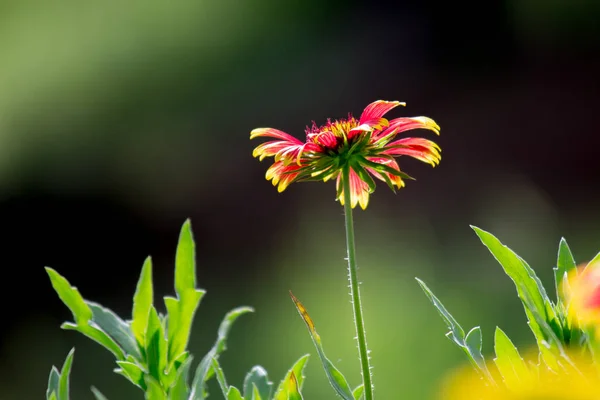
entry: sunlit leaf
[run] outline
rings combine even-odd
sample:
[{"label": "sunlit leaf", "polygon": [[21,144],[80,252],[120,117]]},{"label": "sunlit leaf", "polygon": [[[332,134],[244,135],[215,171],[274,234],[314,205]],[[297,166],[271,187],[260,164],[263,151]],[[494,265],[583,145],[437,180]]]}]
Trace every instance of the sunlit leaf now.
[{"label": "sunlit leaf", "polygon": [[360,400],[364,393],[364,385],[362,384],[358,385],[353,391],[353,395],[355,400]]},{"label": "sunlit leaf", "polygon": [[176,252],[175,271],[175,290],[180,299],[188,289],[196,289],[195,251],[195,245],[191,229],[191,224],[190,219],[186,220],[181,229]]},{"label": "sunlit leaf", "polygon": [[572,269],[576,268],[576,263],[567,242],[564,238],[561,238],[559,245],[557,260],[557,265],[554,269],[555,282],[557,295],[557,300],[560,300],[561,296],[559,292],[563,279]]},{"label": "sunlit leaf", "polygon": [[160,383],[167,364],[167,343],[158,314],[155,308],[151,306],[149,315],[148,324],[146,330],[146,361],[150,375]]},{"label": "sunlit leaf", "polygon": [[71,369],[73,361],[74,353],[75,349],[73,348],[68,354],[61,370],[60,374],[58,395],[57,397],[61,400],[69,400],[69,381]]},{"label": "sunlit leaf", "polygon": [[116,361],[120,368],[115,370],[116,373],[122,375],[134,384],[144,390],[146,389],[145,383],[144,376],[147,372],[142,369],[139,365],[133,362],[129,361]]},{"label": "sunlit leaf", "polygon": [[287,393],[285,389],[286,382],[289,380],[291,375],[294,374],[300,391],[303,385],[304,380],[304,376],[303,372],[307,362],[309,358],[309,354],[306,354],[296,361],[292,367],[286,374],[284,378],[280,383],[277,388],[273,397],[273,400],[287,400]]},{"label": "sunlit leaf", "polygon": [[518,387],[519,383],[523,381],[526,382],[532,378],[531,373],[525,362],[520,355],[517,349],[505,333],[498,327],[496,327],[495,336],[495,341],[494,346],[496,357],[494,361],[505,383],[509,389]]},{"label": "sunlit leaf", "polygon": [[224,373],[217,359],[213,358],[211,361],[211,365],[214,372],[215,370],[215,375],[220,388],[225,398],[226,397],[228,396],[229,387],[226,380]]},{"label": "sunlit leaf", "polygon": [[86,303],[76,287],[71,286],[68,281],[52,268],[46,267],[46,270],[50,278],[53,287],[64,304],[69,308],[73,315],[74,319],[77,324],[84,324],[92,318],[92,311]]},{"label": "sunlit leaf", "polygon": [[305,323],[309,331],[311,337],[330,383],[338,395],[342,397],[345,400],[354,400],[351,390],[345,378],[342,374],[326,356],[322,344],[320,337],[316,331],[315,326],[306,309],[298,299],[290,292],[290,295],[297,309]]},{"label": "sunlit leaf", "polygon": [[240,392],[236,387],[232,386],[231,386],[228,391],[227,396],[227,400],[243,400],[243,398]]},{"label": "sunlit leaf", "polygon": [[143,265],[141,273],[138,281],[133,299],[133,304],[131,328],[132,332],[140,347],[145,348],[145,333],[148,321],[150,309],[153,303],[152,263],[151,257],[147,257]]},{"label": "sunlit leaf", "polygon": [[69,330],[73,330],[77,331],[81,333],[100,344],[107,349],[112,352],[115,357],[119,360],[124,360],[126,357],[122,350],[112,338],[99,328],[94,325],[89,325],[89,321],[84,325],[78,325],[68,322],[66,322],[61,325],[61,329]]}]

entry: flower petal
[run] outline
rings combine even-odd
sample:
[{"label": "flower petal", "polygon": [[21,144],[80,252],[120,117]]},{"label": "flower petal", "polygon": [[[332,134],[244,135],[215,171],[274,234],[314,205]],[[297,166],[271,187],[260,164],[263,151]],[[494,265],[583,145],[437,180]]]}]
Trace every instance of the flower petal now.
[{"label": "flower petal", "polygon": [[[350,177],[350,190],[351,208],[355,208],[358,203],[364,211],[367,207],[369,200],[369,194],[370,192],[368,184],[362,180],[356,172],[350,167],[349,179]],[[337,178],[336,185],[339,195],[338,199],[343,206],[345,202],[343,189],[340,190],[340,185],[342,185],[343,174],[340,173]]]},{"label": "flower petal", "polygon": [[[386,182],[386,179],[381,175],[384,174],[391,181],[394,186],[401,188],[405,186],[404,180],[399,176],[383,171],[379,172],[372,168],[368,167],[366,169],[374,176],[382,181]],[[395,160],[384,157],[367,157],[368,160],[380,164],[385,165],[397,171],[401,171],[400,170],[399,166]]]},{"label": "flower petal", "polygon": [[350,130],[347,135],[348,139],[351,139],[358,134],[362,132],[367,132],[375,130],[381,130],[389,125],[389,121],[384,118],[374,118],[369,120],[368,120],[356,127]]},{"label": "flower petal", "polygon": [[405,131],[416,129],[427,129],[432,131],[439,135],[440,132],[440,128],[435,121],[427,117],[414,117],[410,118],[398,118],[390,120],[388,128],[380,133],[377,138],[389,137]]},{"label": "flower petal", "polygon": [[405,138],[394,141],[385,146],[386,150],[381,153],[394,156],[397,155],[404,155],[412,157],[426,163],[436,166],[441,160],[440,148],[436,143],[426,139],[420,138],[414,138]]},{"label": "flower petal", "polygon": [[271,180],[273,185],[276,186],[277,185],[278,192],[282,192],[298,177],[299,173],[298,171],[301,167],[294,164],[286,165],[282,161],[278,161],[271,165],[267,170],[265,176],[266,180]]},{"label": "flower petal", "polygon": [[377,100],[366,107],[361,115],[358,125],[361,125],[367,121],[378,118],[380,118],[392,109],[400,105],[405,106],[405,104],[398,101],[391,101]]},{"label": "flower petal", "polygon": [[297,144],[303,144],[300,140],[282,131],[272,128],[258,128],[251,131],[250,135],[250,139],[253,139],[257,137],[270,137]]}]

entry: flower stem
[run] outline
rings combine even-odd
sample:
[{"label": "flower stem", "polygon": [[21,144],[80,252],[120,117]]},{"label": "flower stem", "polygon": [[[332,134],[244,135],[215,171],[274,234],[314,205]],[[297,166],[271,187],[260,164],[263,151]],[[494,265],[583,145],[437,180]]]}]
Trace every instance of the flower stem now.
[{"label": "flower stem", "polygon": [[371,379],[370,364],[366,340],[366,333],[364,325],[357,273],[357,267],[355,249],[354,228],[351,201],[350,178],[350,171],[348,166],[343,171],[343,179],[344,205],[348,262],[348,274],[350,285],[350,293],[352,300],[359,353],[359,357],[364,388],[364,400],[373,400],[373,389]]}]

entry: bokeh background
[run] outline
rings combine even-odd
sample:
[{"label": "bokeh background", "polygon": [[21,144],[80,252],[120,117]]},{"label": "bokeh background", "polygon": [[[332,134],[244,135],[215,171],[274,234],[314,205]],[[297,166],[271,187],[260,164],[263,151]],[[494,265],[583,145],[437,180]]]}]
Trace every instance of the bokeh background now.
[{"label": "bokeh background", "polygon": [[447,330],[413,278],[423,278],[467,329],[481,324],[486,354],[491,354],[494,326],[499,325],[523,347],[534,344],[512,284],[469,227],[470,223],[492,232],[529,262],[549,287],[559,239],[566,236],[579,263],[592,258],[600,249],[600,134],[596,119],[600,103],[600,3],[593,0],[394,1],[347,1],[209,0],[172,2],[106,0],[102,2],[6,0],[0,3],[0,242],[2,325],[0,332],[0,399],[43,399],[50,366],[61,364],[72,345],[77,347],[71,385],[74,399],[90,399],[92,383],[112,400],[142,398],[142,394],[114,372],[111,354],[78,334],[58,329],[71,316],[51,288],[43,267],[52,265],[86,296],[126,316],[144,257],[153,255],[156,301],[173,292],[173,260],[179,228],[189,216],[197,242],[198,283],[208,291],[195,320],[191,349],[199,358],[212,345],[222,314],[236,305],[252,305],[258,312],[237,322],[222,361],[230,382],[239,386],[253,364],[262,364],[276,382],[299,356],[311,352],[304,394],[309,399],[334,398],[303,325],[287,294],[289,288],[307,304],[330,357],[355,386],[359,376],[345,270],[343,215],[331,184],[296,184],[280,195],[263,178],[268,164],[251,158],[250,129],[269,125],[300,136],[306,124],[361,111],[373,99],[405,100],[408,105],[391,116],[432,116],[441,126],[442,165],[435,169],[407,158],[400,166],[418,179],[395,195],[381,184],[366,212],[356,211],[359,266],[378,398],[429,399],[443,374],[464,362],[462,355],[443,335]]}]

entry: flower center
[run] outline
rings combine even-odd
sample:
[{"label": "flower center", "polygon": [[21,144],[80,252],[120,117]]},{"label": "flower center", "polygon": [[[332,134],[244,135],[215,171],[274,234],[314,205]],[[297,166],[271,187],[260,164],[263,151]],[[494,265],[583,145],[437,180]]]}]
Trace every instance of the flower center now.
[{"label": "flower center", "polygon": [[348,133],[354,128],[358,126],[358,122],[350,113],[347,118],[333,121],[329,118],[326,124],[319,126],[313,121],[312,127],[306,127],[307,141],[310,141],[323,147],[328,150],[338,151],[342,149],[344,145],[348,143]]}]

